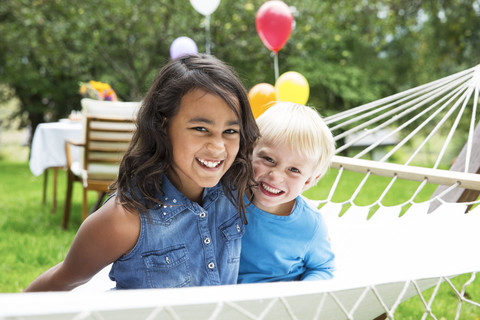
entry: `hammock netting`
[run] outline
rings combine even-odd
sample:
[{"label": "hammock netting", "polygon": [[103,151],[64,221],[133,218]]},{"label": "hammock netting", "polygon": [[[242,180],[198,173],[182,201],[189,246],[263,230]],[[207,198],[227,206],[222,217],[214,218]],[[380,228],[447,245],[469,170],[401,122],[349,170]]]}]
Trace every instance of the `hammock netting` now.
[{"label": "hammock netting", "polygon": [[338,150],[328,175],[333,175],[331,186],[321,180],[319,184],[325,196],[306,195],[321,211],[328,221],[330,236],[337,259],[337,270],[334,279],[325,281],[292,282],[170,289],[107,291],[114,285],[108,280],[106,268],[85,285],[71,292],[0,294],[0,319],[214,319],[395,319],[405,300],[413,301],[418,308],[412,311],[414,319],[471,319],[480,313],[480,283],[475,277],[480,268],[480,208],[478,199],[480,188],[480,127],[477,123],[480,76],[480,65],[439,80],[325,118],[335,137]]}]

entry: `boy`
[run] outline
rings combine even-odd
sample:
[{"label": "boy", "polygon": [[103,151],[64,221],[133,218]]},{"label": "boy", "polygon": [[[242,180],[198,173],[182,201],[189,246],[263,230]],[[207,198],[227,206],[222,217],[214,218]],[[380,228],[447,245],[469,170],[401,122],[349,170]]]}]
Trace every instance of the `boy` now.
[{"label": "boy", "polygon": [[317,112],[310,107],[288,102],[279,102],[265,111],[257,120],[261,135],[253,152],[253,163],[256,185],[248,196],[253,204],[246,208],[248,223],[242,243],[238,283],[329,279],[333,277],[334,263],[334,255],[331,249],[326,224],[321,214],[317,209],[312,207],[300,196],[302,192],[315,185],[328,168],[335,149],[332,134]]}]

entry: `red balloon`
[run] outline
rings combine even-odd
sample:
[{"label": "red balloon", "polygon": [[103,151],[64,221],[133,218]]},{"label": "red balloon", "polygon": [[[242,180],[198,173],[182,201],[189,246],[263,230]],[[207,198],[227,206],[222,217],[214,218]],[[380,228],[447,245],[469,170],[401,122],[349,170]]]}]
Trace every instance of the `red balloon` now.
[{"label": "red balloon", "polygon": [[291,33],[292,29],[293,15],[289,7],[284,2],[277,0],[272,0],[264,3],[259,9],[256,16],[256,27],[258,35],[266,47],[270,50],[276,53],[286,44]]}]

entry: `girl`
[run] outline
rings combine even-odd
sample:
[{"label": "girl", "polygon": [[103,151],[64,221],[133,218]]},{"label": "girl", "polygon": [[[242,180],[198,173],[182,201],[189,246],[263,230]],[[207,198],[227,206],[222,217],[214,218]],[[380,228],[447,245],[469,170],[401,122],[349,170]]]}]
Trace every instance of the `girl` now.
[{"label": "girl", "polygon": [[116,284],[116,288],[150,288],[234,284],[237,278],[245,209],[243,194],[253,180],[251,153],[259,133],[250,109],[246,91],[231,69],[216,58],[205,55],[190,55],[171,61],[159,72],[142,105],[137,118],[137,130],[121,163],[118,178],[112,186],[114,194],[101,208],[87,218],[81,226],[64,261],[46,271],[29,285],[25,291],[70,290],[86,282],[102,268],[113,262],[110,277]]}]

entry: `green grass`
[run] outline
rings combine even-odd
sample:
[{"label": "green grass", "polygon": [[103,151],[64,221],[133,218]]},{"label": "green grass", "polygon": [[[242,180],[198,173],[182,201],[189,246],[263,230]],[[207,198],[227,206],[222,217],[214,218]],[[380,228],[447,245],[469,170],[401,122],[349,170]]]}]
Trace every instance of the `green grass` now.
[{"label": "green grass", "polygon": [[[363,206],[371,204],[378,200],[391,180],[390,178],[375,176],[370,176],[362,188],[353,202],[359,206]],[[420,182],[407,181],[403,180],[397,180],[382,200],[382,204],[389,206],[399,205],[409,200],[420,185]],[[332,198],[333,202],[341,203],[349,200],[352,195],[364,178],[364,174],[349,172],[344,172],[341,177]],[[338,174],[338,170],[330,169],[324,177],[319,182],[316,186],[306,191],[304,195],[311,199],[326,199],[328,196],[335,180]],[[429,199],[437,186],[432,184],[427,183],[425,186],[414,199],[415,202],[421,202]]]},{"label": "green grass", "polygon": [[[37,276],[63,259],[81,222],[81,188],[79,184],[75,184],[71,220],[67,231],[61,228],[65,190],[66,175],[64,171],[59,171],[58,192],[58,207],[56,213],[51,214],[51,173],[46,204],[42,204],[43,176],[33,177],[25,160],[18,162],[0,158],[0,239],[0,292],[20,292]],[[454,319],[458,301],[447,284],[443,282],[432,308],[435,315],[441,319]],[[395,319],[421,319],[424,309],[420,299],[417,295],[401,304],[395,314]],[[391,205],[400,203],[409,198],[418,185],[417,183],[401,182],[392,191],[392,196],[387,196],[385,201]],[[342,186],[334,196],[335,201],[345,201],[364,176],[350,173],[341,180]],[[332,169],[320,182],[317,186],[307,191],[306,195],[313,199],[322,199],[327,196],[337,172]],[[360,192],[356,204],[368,204],[376,200],[387,180],[375,177],[371,182],[379,186],[378,188],[365,188],[366,192]],[[461,319],[479,319],[480,308],[469,305],[463,305]],[[475,301],[480,301],[480,279],[474,281],[467,289],[468,296]],[[424,192],[419,195],[418,201],[427,199],[436,186],[427,185]],[[458,291],[468,278],[467,274],[453,279]],[[432,292],[433,288],[423,293],[427,302]],[[89,196],[92,205],[95,201],[95,192]]]},{"label": "green grass", "polygon": [[[440,288],[431,307],[433,314],[439,319],[455,319],[458,303],[458,299],[448,283],[444,282],[440,286]],[[415,296],[399,305],[396,314],[395,312],[396,319],[407,320],[416,320],[421,319],[425,311],[423,304],[419,296]],[[463,302],[459,319],[466,320],[476,320],[480,319],[480,308]],[[474,282],[467,287],[465,297],[476,302],[480,301],[480,279],[476,278]],[[452,283],[459,292],[462,290],[462,285],[469,280],[470,275],[466,274],[453,278]],[[431,288],[421,293],[427,303],[432,295],[434,288]],[[428,317],[425,319],[433,319],[432,317]]]},{"label": "green grass", "polygon": [[[61,225],[66,185],[66,171],[59,171],[59,176],[57,196],[58,205],[55,213],[51,214],[52,202],[52,174],[49,175],[49,185],[46,204],[42,204],[43,176],[36,177],[30,172],[27,162],[8,162],[0,159],[0,258],[0,292],[18,292],[23,290],[31,281],[48,268],[62,261],[81,222],[81,187],[78,183],[74,188],[71,219],[68,230],[62,230]],[[89,198],[93,203],[95,199],[95,192]]]}]

